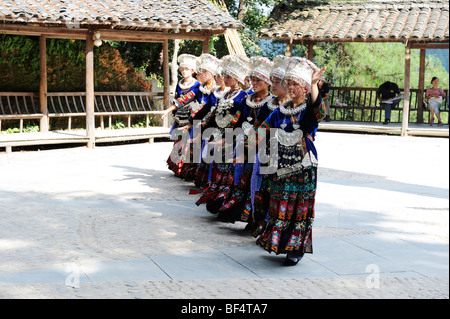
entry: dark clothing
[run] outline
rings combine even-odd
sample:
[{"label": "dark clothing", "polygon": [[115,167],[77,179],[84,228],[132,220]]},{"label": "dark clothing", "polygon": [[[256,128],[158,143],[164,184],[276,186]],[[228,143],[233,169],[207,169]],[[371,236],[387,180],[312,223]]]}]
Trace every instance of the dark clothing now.
[{"label": "dark clothing", "polygon": [[384,101],[392,98],[395,97],[400,94],[400,91],[397,84],[392,82],[387,81],[384,83],[379,87],[377,91],[377,96],[381,99],[380,103],[383,108],[384,106],[385,112],[385,120],[384,124],[386,124],[390,122],[391,112],[392,107],[396,107],[399,103],[400,99],[396,101],[392,102]]},{"label": "dark clothing", "polygon": [[387,81],[380,86],[377,91],[377,95],[380,96],[381,100],[384,100],[389,99],[398,95],[400,92],[398,85],[395,83]]},{"label": "dark clothing", "polygon": [[322,85],[322,88],[319,88],[319,91],[322,97],[325,97],[325,94],[328,93],[329,93],[330,87],[329,89],[329,84],[324,82]]}]

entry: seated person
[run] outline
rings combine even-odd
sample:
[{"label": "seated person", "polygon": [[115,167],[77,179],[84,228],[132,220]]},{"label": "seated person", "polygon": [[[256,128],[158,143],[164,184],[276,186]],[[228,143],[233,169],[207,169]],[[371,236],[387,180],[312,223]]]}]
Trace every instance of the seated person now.
[{"label": "seated person", "polygon": [[389,124],[391,116],[391,111],[392,107],[396,107],[400,102],[403,97],[400,93],[400,91],[397,84],[392,82],[387,81],[381,85],[378,89],[376,95],[380,102],[382,107],[383,106],[385,110],[385,120],[383,124]]},{"label": "seated person", "polygon": [[434,118],[435,114],[438,120],[438,126],[442,126],[443,125],[441,121],[440,114],[440,108],[442,104],[445,93],[443,89],[438,87],[439,80],[437,77],[433,77],[431,81],[433,88],[428,88],[426,91],[426,96],[428,107],[430,111],[430,125],[432,126],[434,122]]}]

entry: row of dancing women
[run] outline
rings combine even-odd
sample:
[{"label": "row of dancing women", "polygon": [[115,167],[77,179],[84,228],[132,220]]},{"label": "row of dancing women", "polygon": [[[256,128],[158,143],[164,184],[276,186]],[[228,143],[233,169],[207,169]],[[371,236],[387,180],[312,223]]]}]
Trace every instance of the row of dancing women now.
[{"label": "row of dancing women", "polygon": [[[256,239],[256,243],[269,252],[286,255],[282,265],[289,266],[297,265],[305,253],[312,253],[312,229],[317,181],[317,151],[313,143],[319,122],[326,116],[326,109],[316,84],[327,68],[320,69],[307,59],[296,57],[277,56],[273,60],[263,57],[247,57],[240,55],[230,55],[219,59],[209,54],[203,54],[198,57],[183,53],[178,59],[180,73],[182,78],[177,84],[174,102],[163,116],[173,113],[174,121],[171,132],[174,143],[172,151],[167,161],[168,166],[177,177],[193,182],[202,190],[197,205],[205,204],[208,211],[217,215],[218,221],[227,222],[243,221]],[[267,162],[262,160],[262,154],[256,151],[262,149],[269,153]],[[241,133],[232,135],[232,142],[224,136],[231,131]],[[213,162],[205,160],[213,154]],[[270,147],[274,147],[275,152],[269,152]],[[232,152],[222,152],[225,148]]]}]

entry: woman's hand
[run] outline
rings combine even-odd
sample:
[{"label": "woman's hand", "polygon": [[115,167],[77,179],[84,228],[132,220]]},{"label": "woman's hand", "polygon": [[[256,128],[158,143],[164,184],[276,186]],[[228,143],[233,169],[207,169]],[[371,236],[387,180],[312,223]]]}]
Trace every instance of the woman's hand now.
[{"label": "woman's hand", "polygon": [[176,106],[172,105],[174,106],[172,106],[169,108],[163,111],[165,112],[162,114],[162,119],[165,119],[163,118],[167,117],[168,114],[177,109]]},{"label": "woman's hand", "polygon": [[180,130],[189,130],[193,127],[192,126],[190,123],[180,128]]},{"label": "woman's hand", "polygon": [[323,76],[327,68],[327,66],[324,66],[323,68],[319,70],[320,69],[315,69],[312,76],[311,85],[317,84],[317,83]]},{"label": "woman's hand", "polygon": [[326,70],[327,66],[326,66],[321,69],[322,70],[315,69],[312,76],[311,85],[311,100],[313,104],[316,100],[319,94],[319,91],[317,83],[321,77],[322,77]]}]

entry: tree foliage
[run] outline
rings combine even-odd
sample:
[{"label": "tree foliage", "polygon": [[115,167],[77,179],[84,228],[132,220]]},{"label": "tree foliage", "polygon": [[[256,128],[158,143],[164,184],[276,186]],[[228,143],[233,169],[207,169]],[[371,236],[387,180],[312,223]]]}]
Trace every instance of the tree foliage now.
[{"label": "tree foliage", "polygon": [[[404,79],[404,45],[397,43],[319,43],[314,46],[314,62],[319,66],[327,65],[326,77],[335,86],[362,87],[376,87],[386,80],[394,81],[403,87]],[[158,43],[143,43],[104,41],[104,45],[95,49],[95,90],[146,90],[149,86],[134,70],[143,71],[147,77],[157,78],[162,81],[162,45]],[[39,91],[39,41],[37,37],[0,35],[0,91]],[[244,25],[244,29],[239,31],[239,35],[248,56],[262,55],[272,59],[277,55],[285,53],[287,44],[275,41],[257,39],[257,34],[268,17],[276,1],[272,0],[208,0],[215,4],[224,3],[229,13]],[[49,91],[77,91],[84,90],[85,54],[85,41],[47,39]],[[427,50],[425,81],[427,87],[432,76],[439,76],[441,86],[448,88],[448,72],[441,62],[445,57],[448,69],[448,55],[441,55],[440,59]],[[210,53],[220,58],[228,54],[228,49],[223,35],[214,35],[210,40]],[[178,54],[187,53],[199,56],[203,49],[203,42],[185,40],[180,42]],[[419,50],[413,50],[411,56],[411,85],[414,89],[418,86],[419,68]],[[295,45],[293,54],[297,56],[307,56],[307,46]],[[174,41],[169,41],[169,62],[172,62]]]},{"label": "tree foliage", "polygon": [[[1,35],[0,40],[0,90],[16,92],[38,92],[40,80],[39,51],[39,37]],[[47,39],[47,83],[49,92],[69,92],[85,90],[85,41],[62,39]],[[94,86],[97,91],[135,91],[150,90],[151,85],[140,76],[130,61],[124,61],[119,51],[106,42],[100,47],[94,49]]]},{"label": "tree foliage", "polygon": [[[315,46],[313,61],[319,66],[327,65],[327,70],[325,76],[334,86],[353,87],[377,87],[387,80],[392,81],[397,83],[400,87],[404,87],[405,63],[405,46],[399,43],[320,43]],[[436,76],[440,78],[440,83],[443,87],[448,88],[448,73],[442,65],[440,60],[431,55],[427,57],[425,67],[425,88],[429,84],[431,77]],[[420,59],[420,50],[412,50],[411,55],[411,76],[410,80],[411,88],[418,88],[419,81]]]}]

